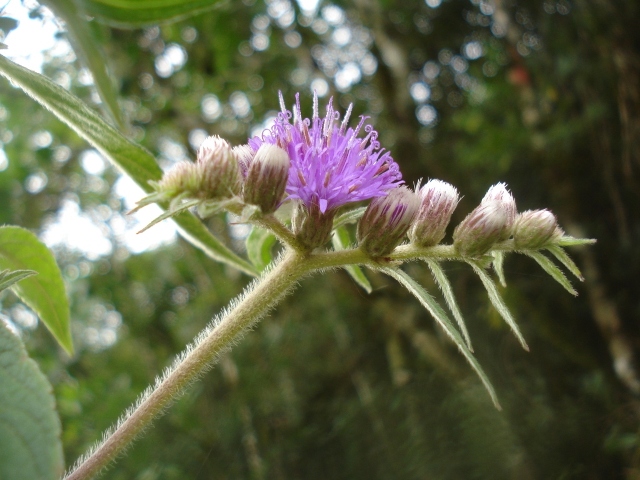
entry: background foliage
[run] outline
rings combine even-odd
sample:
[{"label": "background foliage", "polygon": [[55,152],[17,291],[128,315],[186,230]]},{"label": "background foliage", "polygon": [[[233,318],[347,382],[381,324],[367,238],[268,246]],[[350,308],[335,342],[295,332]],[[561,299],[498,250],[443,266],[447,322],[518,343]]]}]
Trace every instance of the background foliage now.
[{"label": "background foliage", "polygon": [[[230,478],[522,478],[636,478],[640,474],[638,448],[639,380],[634,357],[640,335],[636,321],[639,219],[640,57],[636,2],[459,0],[322,2],[310,11],[289,0],[218,2],[214,8],[160,26],[153,15],[123,29],[122,20],[94,10],[89,32],[112,74],[126,133],[154,153],[163,168],[193,153],[206,134],[218,134],[239,145],[276,112],[278,89],[290,103],[296,90],[303,93],[303,107],[310,109],[310,90],[372,116],[383,145],[392,151],[409,184],[421,177],[449,180],[465,195],[453,219],[459,221],[475,206],[491,183],[507,181],[521,210],[549,207],[571,235],[598,238],[598,245],[575,251],[586,278],[573,299],[524,258],[507,258],[505,269],[510,286],[503,293],[532,350],[525,354],[489,305],[484,290],[469,268],[454,266],[448,271],[468,323],[476,354],[495,385],[505,411],[497,412],[472,372],[413,299],[384,278],[372,275],[373,293],[367,296],[344,272],[308,280],[161,419],[108,474],[113,479]],[[118,171],[91,167],[87,144],[31,100],[3,81],[0,85],[0,138],[6,159],[0,155],[0,223],[27,227],[44,236],[63,209],[75,206],[100,227],[110,246],[98,254],[87,254],[64,245],[55,247],[70,297],[76,353],[69,359],[15,296],[2,293],[2,306],[54,388],[67,464],[80,455],[205,324],[250,279],[217,264],[182,240],[139,254],[127,249],[121,226],[129,220]],[[77,54],[48,55],[42,72],[100,110],[99,100],[78,49]],[[208,226],[241,254],[243,230],[221,217],[211,219]],[[414,276],[435,291],[425,266],[414,265]],[[67,21],[70,36],[78,27]]]}]

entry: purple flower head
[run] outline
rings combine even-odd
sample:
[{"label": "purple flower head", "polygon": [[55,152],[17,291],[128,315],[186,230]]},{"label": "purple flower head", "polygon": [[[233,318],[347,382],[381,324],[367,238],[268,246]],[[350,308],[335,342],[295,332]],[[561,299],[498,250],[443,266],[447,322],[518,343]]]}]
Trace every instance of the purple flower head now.
[{"label": "purple flower head", "polygon": [[[286,189],[289,200],[300,200],[308,209],[315,205],[323,215],[345,204],[383,196],[390,190],[402,184],[402,177],[398,167],[388,151],[384,151],[377,140],[378,135],[371,125],[364,125],[368,117],[362,115],[356,129],[348,127],[352,104],[339,125],[340,113],[334,110],[331,97],[327,106],[325,118],[319,118],[317,95],[314,91],[312,119],[302,118],[298,93],[292,113],[286,110],[281,92],[280,97],[281,112],[270,129],[264,131],[261,137],[255,137],[249,140],[250,147],[255,151],[264,143],[277,145],[287,151],[291,161]],[[361,132],[365,137],[359,138]]]}]

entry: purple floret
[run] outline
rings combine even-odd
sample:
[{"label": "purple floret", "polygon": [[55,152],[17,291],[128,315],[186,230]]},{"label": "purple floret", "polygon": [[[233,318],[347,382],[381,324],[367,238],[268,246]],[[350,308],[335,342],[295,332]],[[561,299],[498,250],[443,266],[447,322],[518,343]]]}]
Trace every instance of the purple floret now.
[{"label": "purple floret", "polygon": [[[376,132],[371,125],[365,125],[366,116],[361,116],[356,129],[346,127],[353,107],[350,105],[341,123],[337,124],[341,115],[333,108],[331,97],[324,118],[319,118],[317,96],[314,92],[313,116],[311,120],[302,118],[298,93],[292,115],[285,107],[283,98],[280,93],[281,112],[277,116],[274,126],[264,131],[261,137],[254,137],[248,141],[250,146],[255,152],[263,143],[276,144],[288,152],[291,162],[286,190],[289,199],[302,201],[308,208],[316,204],[322,213],[333,210],[345,204],[383,196],[390,190],[402,184],[402,176],[398,166],[387,151],[380,148]],[[363,129],[364,138],[357,138]],[[293,124],[289,121],[293,117]]]}]

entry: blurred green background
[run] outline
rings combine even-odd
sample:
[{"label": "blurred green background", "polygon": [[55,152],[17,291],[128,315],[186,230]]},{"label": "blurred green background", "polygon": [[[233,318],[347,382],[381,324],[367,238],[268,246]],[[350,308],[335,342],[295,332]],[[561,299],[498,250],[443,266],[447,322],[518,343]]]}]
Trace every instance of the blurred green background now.
[{"label": "blurred green background", "polygon": [[[639,418],[640,377],[636,357],[640,339],[638,293],[640,218],[640,5],[635,0],[527,0],[325,1],[263,0],[181,2],[177,11],[118,10],[111,1],[46,2],[62,18],[59,42],[43,55],[42,72],[110,117],[108,93],[112,88],[111,111],[121,112],[122,130],[155,154],[164,168],[193,155],[205,135],[218,134],[239,145],[262,130],[277,112],[279,89],[290,106],[297,91],[308,114],[314,89],[323,105],[331,95],[343,111],[354,102],[354,113],[370,115],[382,145],[393,153],[409,185],[421,178],[439,178],[457,186],[464,197],[453,218],[456,224],[477,204],[490,184],[507,181],[521,210],[549,207],[569,234],[599,239],[597,245],[571,251],[586,277],[573,299],[528,259],[511,255],[504,264],[509,286],[502,291],[532,350],[524,353],[488,301],[479,281],[463,264],[446,264],[478,357],[496,387],[504,411],[497,411],[472,371],[415,300],[388,279],[372,274],[374,293],[367,295],[342,271],[307,280],[162,417],[105,476],[111,479],[576,479],[640,479]],[[0,296],[4,315],[20,327],[28,349],[52,382],[62,422],[66,463],[83,453],[190,340],[251,279],[215,263],[161,225],[132,240],[135,221],[125,213],[141,194],[62,123],[4,80],[0,85],[0,223],[31,228],[53,246],[68,286],[77,354],[68,359],[28,309],[9,293]],[[209,227],[241,254],[246,229],[220,216],[208,220]],[[34,22],[51,25],[51,11],[33,2],[24,2]],[[417,264],[406,267],[422,283],[437,293],[425,267]],[[6,16],[2,19],[8,46],[20,31]],[[63,40],[77,40],[75,52]],[[104,63],[111,77],[99,75]]]}]

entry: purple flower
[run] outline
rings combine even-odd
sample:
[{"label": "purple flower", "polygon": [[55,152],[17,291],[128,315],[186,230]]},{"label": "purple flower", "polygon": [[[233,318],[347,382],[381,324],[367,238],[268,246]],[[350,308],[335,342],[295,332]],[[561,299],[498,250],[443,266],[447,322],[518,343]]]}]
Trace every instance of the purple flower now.
[{"label": "purple flower", "polygon": [[[314,93],[313,119],[302,118],[298,93],[292,113],[286,110],[281,92],[280,97],[281,110],[271,128],[264,131],[261,137],[250,138],[249,145],[255,153],[263,143],[276,145],[288,152],[291,161],[286,189],[289,200],[300,200],[309,210],[313,206],[323,214],[330,212],[345,204],[383,196],[390,190],[402,184],[402,177],[398,167],[388,151],[384,151],[377,140],[378,133],[369,125],[364,125],[368,117],[362,115],[356,128],[349,128],[348,123],[352,108],[351,104],[339,125],[340,114],[333,108],[331,97],[327,106],[325,118],[318,117],[318,96]],[[362,132],[365,137],[358,137]]]}]

